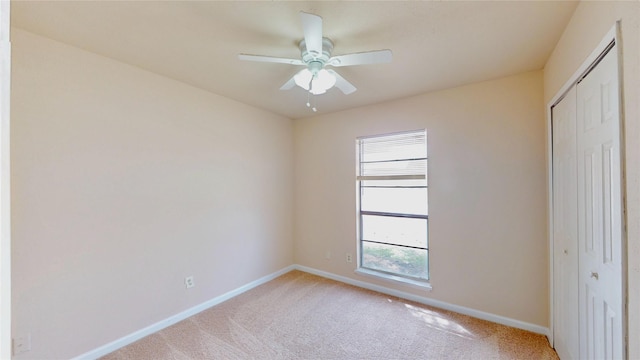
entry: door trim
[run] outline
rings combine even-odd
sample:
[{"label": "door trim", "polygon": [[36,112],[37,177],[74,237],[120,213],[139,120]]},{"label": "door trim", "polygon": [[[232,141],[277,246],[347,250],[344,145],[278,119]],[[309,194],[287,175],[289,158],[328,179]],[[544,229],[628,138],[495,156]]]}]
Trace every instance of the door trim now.
[{"label": "door trim", "polygon": [[10,97],[11,57],[10,28],[10,1],[0,1],[0,320],[0,358],[5,359],[11,358],[11,279],[10,202],[10,168],[9,164],[10,138],[9,130],[10,118]]},{"label": "door trim", "polygon": [[554,289],[554,240],[553,231],[554,227],[553,198],[552,127],[552,108],[562,100],[569,90],[588,74],[593,67],[609,49],[613,42],[615,44],[618,57],[618,61],[620,124],[621,191],[622,201],[622,237],[621,241],[622,261],[622,276],[623,324],[623,336],[624,340],[623,351],[625,359],[628,352],[628,317],[627,313],[628,303],[627,289],[628,285],[627,276],[627,227],[625,161],[625,127],[623,79],[622,66],[622,44],[620,40],[620,21],[617,21],[602,39],[598,45],[548,103],[546,107],[547,125],[547,197],[548,220],[549,282],[549,331],[548,338],[550,345],[554,346]]}]

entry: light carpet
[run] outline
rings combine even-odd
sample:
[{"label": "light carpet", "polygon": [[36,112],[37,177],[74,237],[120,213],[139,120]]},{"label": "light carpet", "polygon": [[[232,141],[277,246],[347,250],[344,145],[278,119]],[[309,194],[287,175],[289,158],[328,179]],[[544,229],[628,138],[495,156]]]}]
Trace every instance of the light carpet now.
[{"label": "light carpet", "polygon": [[299,271],[293,271],[103,357],[104,360],[153,359],[346,359],[558,359],[544,336],[424,305],[352,286]]}]

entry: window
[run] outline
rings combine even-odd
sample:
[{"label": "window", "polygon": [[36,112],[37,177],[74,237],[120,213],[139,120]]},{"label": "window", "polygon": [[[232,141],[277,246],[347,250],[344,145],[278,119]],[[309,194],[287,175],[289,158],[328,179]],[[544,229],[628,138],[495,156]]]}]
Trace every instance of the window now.
[{"label": "window", "polygon": [[427,155],[426,130],[359,138],[357,140],[358,168],[357,179],[358,195],[359,253],[359,269],[384,277],[395,279],[425,282],[429,279],[428,264],[428,230]]}]

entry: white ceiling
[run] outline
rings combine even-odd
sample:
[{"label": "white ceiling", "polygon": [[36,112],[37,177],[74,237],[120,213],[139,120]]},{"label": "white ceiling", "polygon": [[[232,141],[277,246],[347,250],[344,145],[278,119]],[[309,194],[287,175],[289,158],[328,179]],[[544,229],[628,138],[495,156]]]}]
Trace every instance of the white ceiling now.
[{"label": "white ceiling", "polygon": [[299,68],[292,65],[238,61],[237,54],[244,53],[294,58],[300,57],[297,45],[303,36],[299,10],[323,16],[324,36],[331,38],[335,45],[333,55],[391,48],[393,52],[393,63],[336,68],[338,72],[359,89],[353,94],[345,95],[335,88],[316,98],[319,113],[326,113],[496,78],[542,68],[578,4],[573,1],[387,1],[250,2],[243,1],[12,1],[11,25],[155,72],[209,91],[295,119],[316,115],[305,106],[307,95],[300,87],[285,91],[278,90]]}]

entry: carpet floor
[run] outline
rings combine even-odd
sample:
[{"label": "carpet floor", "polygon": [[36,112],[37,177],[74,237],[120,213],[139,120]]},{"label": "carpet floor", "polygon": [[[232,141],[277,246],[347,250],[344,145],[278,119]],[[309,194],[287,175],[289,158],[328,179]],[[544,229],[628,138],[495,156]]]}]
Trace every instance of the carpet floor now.
[{"label": "carpet floor", "polygon": [[191,360],[196,359],[542,359],[559,359],[544,336],[420,304],[348,285],[299,271],[293,271],[105,356],[102,360],[159,359]]}]

